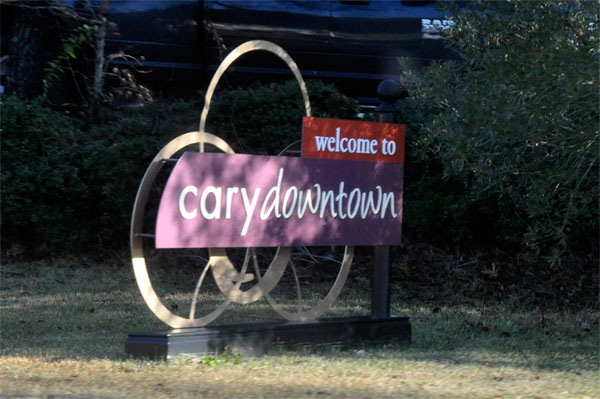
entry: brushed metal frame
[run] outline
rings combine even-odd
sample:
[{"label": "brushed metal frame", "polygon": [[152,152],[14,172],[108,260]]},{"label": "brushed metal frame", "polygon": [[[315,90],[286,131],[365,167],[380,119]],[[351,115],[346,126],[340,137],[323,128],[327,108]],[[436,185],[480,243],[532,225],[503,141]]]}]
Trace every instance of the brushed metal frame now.
[{"label": "brushed metal frame", "polygon": [[[209,262],[204,268],[196,285],[188,318],[184,318],[173,313],[162,303],[151,283],[143,251],[143,219],[150,190],[155,179],[164,164],[163,159],[169,159],[177,152],[188,146],[198,144],[200,152],[204,152],[206,144],[212,145],[224,153],[234,154],[233,150],[225,141],[214,135],[205,131],[206,121],[214,91],[220,78],[229,66],[242,55],[251,51],[264,50],[279,56],[291,69],[299,84],[303,97],[306,115],[311,116],[311,109],[305,83],[296,64],[282,48],[271,42],[257,40],[244,43],[232,51],[221,64],[212,79],[206,94],[204,107],[200,119],[199,131],[186,133],[174,139],[159,151],[148,167],[137,192],[132,215],[130,235],[131,255],[136,280],[141,293],[149,309],[162,321],[173,328],[196,327],[204,326],[217,318],[231,302],[246,304],[254,302],[265,297],[277,313],[288,320],[302,321],[316,318],[324,313],[340,294],[349,272],[355,247],[347,246],[338,276],[327,296],[313,308],[303,312],[299,303],[298,312],[287,311],[273,299],[270,293],[282,277],[287,266],[291,266],[297,287],[297,293],[300,303],[302,298],[300,285],[291,259],[292,247],[279,247],[264,276],[261,274],[254,248],[248,248],[241,270],[238,272],[228,257],[225,248],[209,248]],[[199,318],[195,317],[198,294],[209,269],[220,291],[225,297],[222,303],[211,312]],[[247,291],[243,291],[239,288],[243,282],[251,281],[257,277],[257,284]],[[246,273],[250,259],[252,259],[256,275]]]}]

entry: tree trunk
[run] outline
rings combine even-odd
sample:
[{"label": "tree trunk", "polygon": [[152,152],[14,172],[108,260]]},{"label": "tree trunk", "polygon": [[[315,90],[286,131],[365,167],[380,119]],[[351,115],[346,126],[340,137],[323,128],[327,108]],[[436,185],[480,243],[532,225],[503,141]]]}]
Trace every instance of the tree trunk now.
[{"label": "tree trunk", "polygon": [[48,6],[47,2],[29,2],[25,8],[15,4],[14,15],[14,25],[12,39],[8,53],[7,84],[6,90],[7,94],[15,94],[21,98],[28,99],[41,94],[43,89],[44,69],[49,61],[53,60],[61,47],[61,42],[56,32],[56,26],[46,8]]},{"label": "tree trunk", "polygon": [[90,102],[92,118],[97,118],[98,114],[98,109],[103,97],[103,87],[105,52],[104,54],[107,25],[107,7],[110,0],[103,0],[100,5],[99,14],[99,21],[98,30],[96,38],[95,49],[94,77],[92,91],[92,97]]}]

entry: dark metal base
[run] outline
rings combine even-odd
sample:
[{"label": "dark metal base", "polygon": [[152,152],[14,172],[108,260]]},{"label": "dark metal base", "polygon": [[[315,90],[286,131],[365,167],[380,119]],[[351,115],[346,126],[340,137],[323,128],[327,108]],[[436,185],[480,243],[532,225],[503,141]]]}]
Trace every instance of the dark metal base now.
[{"label": "dark metal base", "polygon": [[357,344],[372,344],[393,343],[411,344],[411,325],[408,317],[373,318],[369,317],[348,318],[323,319],[307,322],[290,322],[237,325],[214,327],[175,329],[151,332],[137,332],[129,333],[125,345],[125,352],[130,355],[149,357],[157,359],[168,358],[183,354],[219,353],[227,348],[249,355],[262,355],[274,348],[294,349],[300,347],[329,345],[342,347]]}]

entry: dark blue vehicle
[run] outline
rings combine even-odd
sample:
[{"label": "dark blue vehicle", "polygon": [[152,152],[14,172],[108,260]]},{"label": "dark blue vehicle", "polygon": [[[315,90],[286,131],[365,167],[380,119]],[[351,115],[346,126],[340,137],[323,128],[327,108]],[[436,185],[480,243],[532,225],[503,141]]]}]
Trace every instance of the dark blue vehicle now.
[{"label": "dark blue vehicle", "polygon": [[[358,97],[372,97],[380,81],[398,76],[400,72],[398,57],[405,57],[416,69],[436,59],[449,58],[453,56],[444,46],[440,33],[452,24],[441,15],[433,1],[223,1],[169,0],[164,1],[112,1],[109,7],[109,20],[114,22],[117,29],[111,33],[108,42],[109,51],[123,50],[139,58],[144,57],[142,64],[154,70],[155,78],[175,85],[196,86],[207,81],[227,53],[245,41],[259,39],[272,41],[283,47],[297,63],[305,78],[318,78],[336,83],[347,94]],[[258,76],[286,76],[290,71],[274,57],[257,53],[245,55],[233,69],[253,80]]]},{"label": "dark blue vehicle", "polygon": [[[108,30],[106,40],[106,54],[124,53],[135,58],[109,58],[109,62],[120,65],[135,64],[138,68],[152,72],[138,76],[138,81],[164,92],[181,89],[203,89],[225,55],[239,44],[249,40],[259,39],[271,41],[283,47],[296,62],[305,78],[317,78],[334,83],[347,94],[356,97],[373,97],[378,83],[383,80],[398,77],[400,70],[399,57],[405,57],[411,66],[418,68],[436,59],[444,59],[454,57],[441,40],[441,31],[452,26],[436,8],[435,1],[374,1],[363,0],[329,1],[285,1],[155,0],[150,1],[130,0],[113,0],[108,5]],[[239,81],[283,77],[291,73],[275,56],[255,52],[245,55],[234,66],[231,81]],[[83,0],[57,1],[58,5],[75,8],[97,7],[101,0]],[[3,28],[7,27],[3,17]],[[3,29],[3,42],[6,37]]]}]

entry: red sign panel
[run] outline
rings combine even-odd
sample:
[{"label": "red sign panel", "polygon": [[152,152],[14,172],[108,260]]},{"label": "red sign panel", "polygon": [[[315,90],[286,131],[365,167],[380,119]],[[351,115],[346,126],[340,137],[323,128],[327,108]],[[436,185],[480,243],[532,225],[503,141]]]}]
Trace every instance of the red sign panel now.
[{"label": "red sign panel", "polygon": [[363,161],[404,163],[405,125],[384,123],[305,117],[303,123],[302,157]]}]

